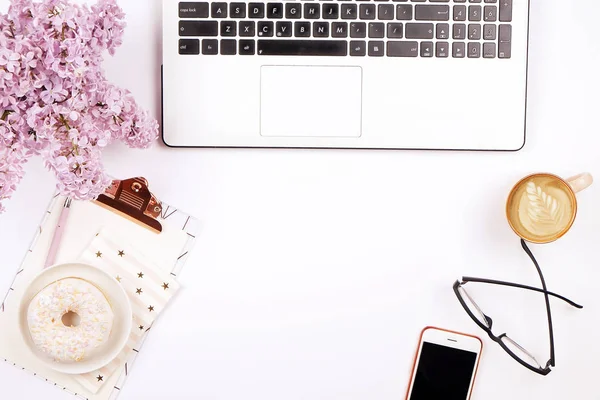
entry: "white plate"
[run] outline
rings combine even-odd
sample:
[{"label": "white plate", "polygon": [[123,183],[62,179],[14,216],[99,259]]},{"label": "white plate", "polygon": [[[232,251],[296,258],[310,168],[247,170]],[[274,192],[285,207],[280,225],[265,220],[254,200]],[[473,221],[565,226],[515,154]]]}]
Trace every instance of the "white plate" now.
[{"label": "white plate", "polygon": [[[85,374],[101,368],[105,366],[118,356],[125,346],[131,333],[133,315],[129,298],[119,282],[107,273],[93,266],[77,263],[70,263],[53,266],[44,270],[36,276],[26,290],[19,309],[19,323],[22,335],[28,347],[38,359],[48,367],[59,372],[69,374]],[[27,317],[28,308],[30,303],[37,294],[49,285],[59,280],[69,278],[76,278],[84,280],[94,285],[105,295],[111,306],[115,318],[108,342],[104,345],[105,349],[92,357],[76,363],[61,363],[53,361],[49,356],[36,348],[29,332]]]}]

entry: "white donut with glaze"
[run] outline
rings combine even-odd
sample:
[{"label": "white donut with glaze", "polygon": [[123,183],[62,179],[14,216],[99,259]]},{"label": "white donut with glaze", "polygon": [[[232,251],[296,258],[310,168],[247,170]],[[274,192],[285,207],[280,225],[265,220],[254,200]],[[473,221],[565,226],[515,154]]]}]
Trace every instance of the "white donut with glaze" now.
[{"label": "white donut with glaze", "polygon": [[[65,363],[79,362],[102,350],[102,346],[108,341],[113,326],[114,316],[110,304],[101,291],[95,286],[82,279],[68,278],[57,281],[48,286],[35,296],[29,305],[27,317],[29,331],[34,344],[39,350],[46,354],[56,362]],[[76,314],[75,323],[70,326],[66,326],[63,320],[65,315],[70,316]],[[65,318],[67,324],[71,324],[69,318]]]}]

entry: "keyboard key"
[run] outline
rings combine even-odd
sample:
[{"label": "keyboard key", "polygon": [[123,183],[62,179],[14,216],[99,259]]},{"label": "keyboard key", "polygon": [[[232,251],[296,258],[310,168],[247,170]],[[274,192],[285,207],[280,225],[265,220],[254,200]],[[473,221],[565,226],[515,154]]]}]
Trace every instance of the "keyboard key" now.
[{"label": "keyboard key", "polygon": [[464,58],[465,56],[465,43],[461,42],[454,42],[452,45],[453,58]]},{"label": "keyboard key", "polygon": [[384,38],[385,32],[385,25],[384,23],[376,22],[375,23],[371,22],[370,24],[369,22],[369,38]]},{"label": "keyboard key", "polygon": [[323,18],[326,19],[338,19],[339,17],[339,5],[334,3],[328,3],[323,5]]},{"label": "keyboard key", "polygon": [[495,58],[496,56],[496,44],[494,43],[484,43],[483,48],[483,58]]},{"label": "keyboard key", "polygon": [[278,21],[276,24],[276,36],[279,37],[291,37],[292,35],[292,22],[286,21]]},{"label": "keyboard key", "polygon": [[209,14],[209,2],[180,2],[179,5],[179,18],[208,18]]},{"label": "keyboard key", "polygon": [[388,23],[387,26],[387,37],[390,38],[394,38],[399,39],[403,38],[403,24],[401,23]]},{"label": "keyboard key", "polygon": [[240,3],[236,2],[234,3],[230,3],[230,14],[231,18],[245,18],[246,16],[246,3]]},{"label": "keyboard key", "polygon": [[362,22],[354,22],[350,24],[350,37],[353,38],[365,38],[366,36],[366,23]]},{"label": "keyboard key", "polygon": [[299,21],[294,23],[294,29],[295,31],[294,36],[299,37],[310,37],[311,31],[311,26],[310,22],[303,21]]},{"label": "keyboard key", "polygon": [[488,3],[497,3],[497,0],[486,0],[483,2]]},{"label": "keyboard key", "polygon": [[283,18],[283,12],[284,8],[282,3],[268,3],[267,6],[267,18],[272,19],[279,19]]},{"label": "keyboard key", "polygon": [[309,19],[318,19],[320,16],[320,4],[318,3],[305,3],[304,6],[304,18]]},{"label": "keyboard key", "polygon": [[313,36],[321,38],[322,37],[329,37],[329,22],[318,21],[313,23]]},{"label": "keyboard key", "polygon": [[236,53],[237,47],[237,43],[235,39],[222,39],[220,43],[220,54],[223,55],[235,55]]},{"label": "keyboard key", "polygon": [[217,21],[179,21],[179,26],[180,36],[194,36],[198,37],[207,36],[217,36],[219,28]]},{"label": "keyboard key", "polygon": [[285,18],[288,19],[300,19],[302,14],[302,9],[300,4],[298,3],[286,3],[285,8],[286,9],[285,14]]},{"label": "keyboard key", "polygon": [[360,19],[372,20],[375,19],[375,4],[360,4],[359,9],[359,15]]},{"label": "keyboard key", "polygon": [[481,3],[481,0],[469,0],[470,3]]},{"label": "keyboard key", "polygon": [[468,50],[467,54],[469,58],[478,58],[480,57],[481,45],[479,42],[470,42],[468,45]]},{"label": "keyboard key", "polygon": [[484,9],[484,21],[489,22],[495,22],[497,19],[497,10],[496,6],[485,6]]},{"label": "keyboard key", "polygon": [[243,39],[239,41],[238,53],[241,55],[254,55],[255,53],[255,41],[253,40],[245,40]]},{"label": "keyboard key", "polygon": [[405,37],[409,39],[433,39],[434,35],[434,25],[425,23],[407,23],[405,30]]},{"label": "keyboard key", "polygon": [[499,48],[498,57],[498,58],[505,59],[510,59],[511,57],[511,42],[500,42],[498,48]]},{"label": "keyboard key", "polygon": [[412,20],[413,14],[413,10],[412,5],[397,5],[396,10],[396,19],[399,20]]},{"label": "keyboard key", "polygon": [[511,22],[512,20],[512,0],[500,0],[499,11],[499,21],[502,22]]},{"label": "keyboard key", "polygon": [[466,39],[466,25],[464,24],[454,24],[453,27],[453,36],[452,34],[453,39],[458,40],[462,40]]},{"label": "keyboard key", "polygon": [[180,39],[179,42],[179,54],[184,55],[199,55],[200,53],[200,41],[197,39]]},{"label": "keyboard key", "polygon": [[437,42],[436,45],[436,57],[441,58],[447,58],[448,56],[449,43],[447,42]]},{"label": "keyboard key", "polygon": [[227,3],[219,2],[215,3],[211,3],[211,17],[214,18],[226,18],[227,16]]},{"label": "keyboard key", "polygon": [[387,41],[387,56],[392,57],[418,57],[418,52],[419,46],[418,42],[408,41]]},{"label": "keyboard key", "polygon": [[384,46],[385,46],[383,41],[369,41],[368,46],[368,55],[371,56],[376,57],[380,57],[384,56]]},{"label": "keyboard key", "polygon": [[[255,36],[255,22],[253,21],[240,21],[239,24],[239,36],[244,37],[251,37]],[[241,50],[239,54],[242,54]]]},{"label": "keyboard key", "polygon": [[499,41],[502,42],[510,42],[512,39],[512,27],[513,26],[504,24],[499,26]]},{"label": "keyboard key", "polygon": [[415,5],[415,20],[430,21],[448,21],[450,18],[449,12],[450,8],[446,5]]},{"label": "keyboard key", "polygon": [[458,5],[453,7],[453,20],[456,21],[466,21],[467,15],[467,11],[466,6],[462,5]]},{"label": "keyboard key", "polygon": [[348,45],[346,41],[332,40],[288,40],[258,40],[258,54],[263,55],[305,56],[346,56],[348,52]]},{"label": "keyboard key", "polygon": [[469,6],[469,21],[481,21],[481,6],[477,5],[478,6]]},{"label": "keyboard key", "polygon": [[234,21],[221,21],[220,25],[221,31],[221,36],[231,36],[235,37],[236,35],[236,22]]},{"label": "keyboard key", "polygon": [[249,2],[248,7],[249,18],[264,18],[264,4],[262,3],[250,3]]},{"label": "keyboard key", "polygon": [[260,37],[272,37],[274,34],[274,25],[272,21],[260,21],[257,23],[258,35]]},{"label": "keyboard key", "polygon": [[202,42],[202,54],[205,55],[214,55],[218,54],[218,40],[216,39],[203,39]]},{"label": "keyboard key", "polygon": [[335,38],[346,38],[348,35],[348,23],[346,22],[334,22],[332,23],[331,32],[331,36]]},{"label": "keyboard key", "polygon": [[350,55],[353,56],[365,56],[366,54],[366,42],[362,41],[351,41],[350,44]]},{"label": "keyboard key", "polygon": [[378,5],[378,19],[381,20],[393,20],[394,18],[394,5],[392,4],[382,4]]},{"label": "keyboard key", "polygon": [[425,42],[421,42],[421,49],[420,56],[425,58],[429,58],[433,57],[434,47],[434,46],[433,42],[427,42],[423,41]]},{"label": "keyboard key", "polygon": [[483,30],[483,38],[486,40],[496,40],[496,25],[490,24],[485,24]]},{"label": "keyboard key", "polygon": [[342,4],[341,11],[342,12],[341,17],[343,19],[357,19],[357,5],[355,4]]},{"label": "keyboard key", "polygon": [[450,34],[450,28],[449,24],[445,23],[438,23],[436,26],[436,38],[439,39],[448,39]]},{"label": "keyboard key", "polygon": [[481,38],[481,25],[477,24],[469,24],[468,29],[468,36],[469,40],[480,40]]}]

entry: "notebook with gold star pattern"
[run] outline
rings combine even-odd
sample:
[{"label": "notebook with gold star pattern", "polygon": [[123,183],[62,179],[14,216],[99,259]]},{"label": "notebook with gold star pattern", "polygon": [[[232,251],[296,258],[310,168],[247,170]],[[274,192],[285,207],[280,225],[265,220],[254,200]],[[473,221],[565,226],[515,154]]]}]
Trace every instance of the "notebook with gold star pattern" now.
[{"label": "notebook with gold star pattern", "polygon": [[141,177],[128,180],[117,181],[95,202],[72,202],[62,239],[56,255],[56,264],[71,262],[80,262],[100,268],[115,278],[127,294],[132,305],[133,317],[133,327],[126,345],[119,355],[107,365],[88,374],[70,375],[57,372],[45,366],[27,347],[18,326],[18,310],[27,286],[43,268],[65,201],[64,197],[55,195],[42,221],[31,246],[0,306],[0,358],[64,391],[83,399],[94,400],[115,400],[132,372],[134,363],[148,334],[160,334],[160,323],[156,320],[163,311],[168,312],[169,302],[180,289],[179,276],[195,241],[198,222],[192,217],[160,201],[149,191],[147,181]]}]

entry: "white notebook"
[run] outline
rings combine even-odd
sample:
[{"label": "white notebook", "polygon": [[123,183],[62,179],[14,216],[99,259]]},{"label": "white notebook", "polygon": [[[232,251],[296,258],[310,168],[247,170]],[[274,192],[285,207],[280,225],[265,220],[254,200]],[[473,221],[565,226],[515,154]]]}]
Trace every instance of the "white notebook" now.
[{"label": "white notebook", "polygon": [[[56,264],[77,261],[99,231],[106,229],[118,233],[148,258],[175,278],[179,275],[194,242],[197,228],[197,220],[163,203],[163,210],[157,219],[163,227],[162,233],[156,233],[106,208],[92,202],[73,202],[56,260]],[[25,289],[31,280],[42,270],[65,199],[57,195],[51,203],[29,250],[0,306],[0,358],[65,391],[84,399],[95,400],[115,400],[132,370],[132,365],[145,339],[145,334],[130,358],[123,361],[118,370],[111,376],[105,379],[105,383],[97,393],[92,394],[79,384],[72,376],[56,372],[42,365],[30,351],[23,340],[18,325],[18,311]],[[152,334],[160,334],[160,321],[153,327]]]}]

